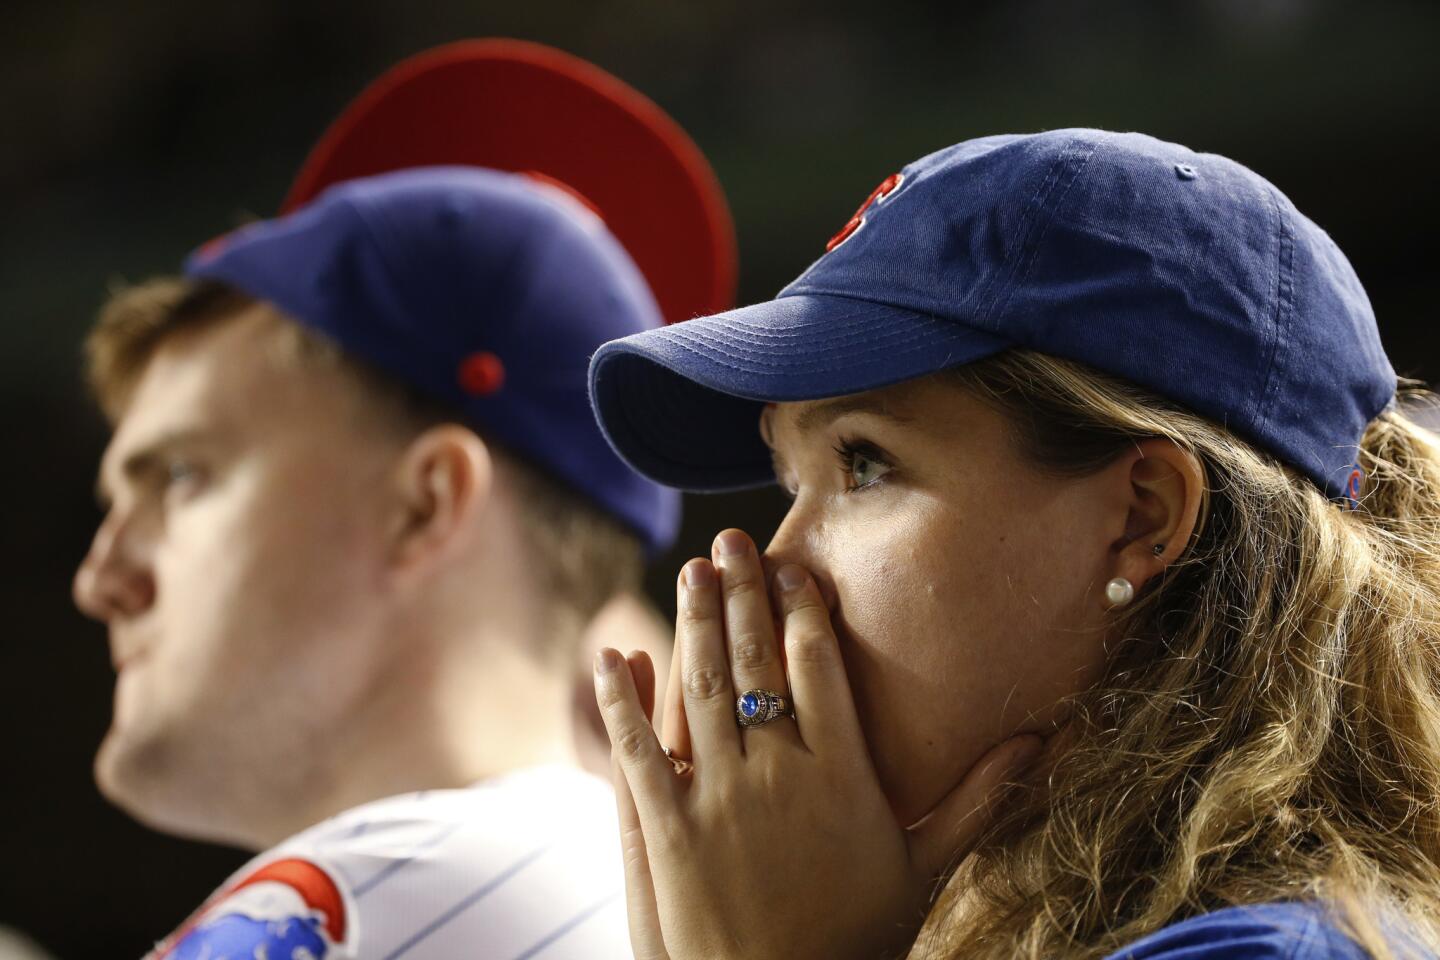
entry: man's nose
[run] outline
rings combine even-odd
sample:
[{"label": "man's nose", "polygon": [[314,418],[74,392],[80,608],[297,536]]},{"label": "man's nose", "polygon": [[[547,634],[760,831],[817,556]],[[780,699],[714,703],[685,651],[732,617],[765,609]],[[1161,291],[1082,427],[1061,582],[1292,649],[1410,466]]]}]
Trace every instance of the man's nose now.
[{"label": "man's nose", "polygon": [[74,603],[85,616],[104,622],[120,617],[138,615],[153,603],[155,595],[154,579],[150,572],[131,555],[125,525],[108,516],[97,532],[87,554],[76,571],[72,586]]}]

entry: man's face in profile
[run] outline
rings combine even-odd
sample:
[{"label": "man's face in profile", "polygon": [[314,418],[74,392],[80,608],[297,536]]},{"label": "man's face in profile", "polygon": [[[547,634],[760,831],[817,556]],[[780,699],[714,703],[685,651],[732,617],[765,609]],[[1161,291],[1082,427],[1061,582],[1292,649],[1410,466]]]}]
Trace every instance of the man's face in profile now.
[{"label": "man's face in profile", "polygon": [[108,512],[74,581],[75,600],[85,613],[106,623],[117,676],[113,719],[96,761],[97,780],[106,795],[141,819],[173,832],[246,842],[244,820],[315,780],[344,774],[326,763],[345,731],[347,713],[382,696],[388,657],[400,656],[402,645],[381,643],[387,631],[381,604],[385,555],[383,497],[396,449],[367,424],[354,387],[335,371],[276,357],[277,325],[287,322],[262,305],[165,339],[142,373],[102,461],[99,487]]}]

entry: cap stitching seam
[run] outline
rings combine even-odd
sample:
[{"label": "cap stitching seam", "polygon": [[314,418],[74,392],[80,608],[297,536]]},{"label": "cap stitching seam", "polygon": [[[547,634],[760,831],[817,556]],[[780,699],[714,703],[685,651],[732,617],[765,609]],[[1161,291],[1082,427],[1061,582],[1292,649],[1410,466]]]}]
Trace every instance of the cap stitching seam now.
[{"label": "cap stitching seam", "polygon": [[[849,346],[851,343],[877,339],[877,331],[872,326],[858,326],[854,329],[834,338],[827,338],[830,343],[841,346]],[[689,328],[677,325],[671,328],[671,335],[677,337],[716,337],[718,334],[697,326]],[[804,335],[800,333],[790,336],[779,336],[760,329],[746,329],[744,333],[757,339],[768,339],[778,342],[805,339]],[[916,313],[913,317],[928,328],[940,328],[951,326],[947,321],[928,315]]]},{"label": "cap stitching seam", "polygon": [[1272,320],[1271,337],[1267,352],[1265,378],[1259,399],[1257,414],[1253,429],[1256,434],[1266,435],[1271,420],[1273,397],[1280,381],[1275,374],[1282,335],[1282,326],[1288,323],[1293,314],[1291,274],[1293,270],[1293,236],[1283,207],[1273,188],[1266,193],[1276,217],[1278,249],[1276,258],[1275,309]]},{"label": "cap stitching seam", "polygon": [[[697,332],[686,331],[677,337],[676,343],[687,346],[686,339],[714,350],[721,355],[737,360],[752,361],[758,366],[782,369],[794,369],[794,362],[766,362],[760,358],[764,355],[758,351],[749,351],[742,346],[726,343],[707,338]],[[903,349],[917,340],[924,338],[927,331],[916,331],[903,338],[873,345],[870,349],[846,355],[850,358],[859,358],[898,348]],[[826,361],[833,361],[834,356],[822,358]]]},{"label": "cap stitching seam", "polygon": [[[1011,238],[1012,244],[1019,235],[1028,235],[1034,218],[1043,206],[1042,194],[1047,193],[1061,172],[1063,156],[1053,162],[1050,170],[1031,196],[1026,202],[1022,221]],[[1003,269],[991,274],[977,297],[977,303],[988,305],[981,308],[977,314],[977,323],[987,329],[991,329],[989,319],[1000,293],[990,294],[1004,272]],[[1078,141],[1072,139],[1071,144]]]},{"label": "cap stitching seam", "polygon": [[[777,363],[767,363],[760,359],[752,359],[743,353],[731,351],[724,346],[717,345],[696,337],[699,344],[709,348],[713,353],[701,349],[678,337],[670,341],[676,346],[698,357],[718,363],[730,369],[746,372],[765,373],[765,368],[790,371],[795,369],[793,364]],[[847,359],[856,359],[887,350],[897,353],[912,352],[914,342],[924,337],[924,331],[910,335],[902,340],[879,345],[870,350],[848,355]],[[742,362],[752,364],[747,366],[736,365]],[[834,361],[834,357],[824,359]]]},{"label": "cap stitching seam", "polygon": [[[759,328],[743,330],[743,333],[750,339],[777,345],[787,345],[793,342],[813,339],[813,332],[798,331],[790,334],[779,334]],[[871,327],[859,325],[843,334],[837,334],[826,339],[829,345],[837,347],[847,347],[852,344],[875,340],[878,333]],[[715,337],[709,331],[693,330],[681,330],[677,327],[674,336],[685,337]],[[918,314],[917,319],[931,327],[943,327],[952,325],[941,319]]]},{"label": "cap stitching seam", "polygon": [[[881,307],[894,310],[901,310],[915,315],[948,322],[952,322],[929,311],[915,308],[873,297],[860,296],[848,291],[842,291],[818,284],[801,284],[798,280],[786,288],[787,292],[766,302],[771,303],[798,297],[823,297],[844,300],[853,303]],[[859,316],[859,314],[848,314],[847,316]]]},{"label": "cap stitching seam", "polygon": [[998,311],[1002,313],[1008,307],[1016,290],[1028,281],[1038,262],[1040,248],[1055,220],[1056,215],[1093,156],[1104,140],[1089,145],[1089,149],[1079,159],[1051,210],[1051,215],[1025,256],[1028,261],[1023,274],[1010,287],[1003,302],[997,305]]},{"label": "cap stitching seam", "polygon": [[[738,332],[742,331],[748,336],[778,342],[814,339],[814,328],[787,330],[770,330],[759,324],[753,325],[734,321],[729,328]],[[873,326],[868,322],[871,318],[864,314],[857,313],[843,315],[833,319],[824,326],[831,330],[839,329],[845,331],[833,338],[826,338],[833,341],[842,337],[852,339],[865,339],[867,335],[874,335]]]},{"label": "cap stitching seam", "polygon": [[[992,275],[980,297],[981,303],[989,296],[989,303],[977,315],[977,325],[993,333],[995,328],[990,320],[1001,303],[1002,294],[1007,304],[1015,288],[1014,276],[1027,256],[1026,250],[1030,245],[1030,236],[1039,217],[1046,210],[1046,202],[1055,185],[1065,173],[1068,165],[1070,151],[1077,145],[1085,142],[1081,137],[1074,137],[1067,142],[1054,162],[1046,178],[1027,201],[1024,219],[1010,239],[1021,251],[1008,268]],[[1006,278],[997,288],[996,281],[1002,273]],[[992,287],[996,288],[994,295],[990,293]],[[1091,155],[1095,148],[1092,144]]]},{"label": "cap stitching seam", "polygon": [[[381,240],[371,216],[378,216],[388,221],[388,215],[373,207],[365,208],[353,199],[347,199],[345,203],[361,227],[384,269],[392,289],[405,291],[409,285],[404,280],[410,273],[395,262],[393,250]],[[433,347],[431,338],[409,337],[406,345],[422,358],[421,364],[439,369],[445,360],[444,351]],[[443,394],[428,384],[415,383],[412,377],[401,373],[382,357],[365,357],[409,386],[431,395],[438,395],[442,399],[453,399],[461,394],[457,389]],[[359,348],[346,344],[345,351],[363,354]],[[392,337],[398,333],[391,327],[387,331]],[[408,254],[401,253],[402,259],[408,259]]]},{"label": "cap stitching seam", "polygon": [[[418,378],[412,374],[415,368],[406,362],[398,362],[390,351],[381,348],[381,342],[397,334],[389,324],[381,325],[379,335],[371,325],[346,323],[346,336],[326,325],[320,325],[322,331],[339,345],[343,353],[372,364],[389,376],[423,393],[446,401],[467,400],[458,390],[445,393],[433,387],[423,375]],[[352,197],[345,197],[339,203],[353,218],[375,252],[392,290],[404,289],[389,250],[380,240],[366,210]],[[440,351],[434,349],[427,338],[410,338],[407,344],[417,367],[425,369],[444,363]]]}]

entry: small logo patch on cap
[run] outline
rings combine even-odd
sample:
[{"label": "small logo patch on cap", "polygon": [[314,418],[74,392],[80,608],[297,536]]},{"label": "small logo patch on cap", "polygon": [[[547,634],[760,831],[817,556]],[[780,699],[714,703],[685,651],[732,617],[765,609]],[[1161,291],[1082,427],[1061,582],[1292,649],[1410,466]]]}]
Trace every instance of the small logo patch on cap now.
[{"label": "small logo patch on cap", "polygon": [[842,229],[827,242],[826,252],[832,251],[846,241],[864,225],[866,213],[872,205],[882,201],[901,185],[905,176],[901,172],[888,177],[869,195]]},{"label": "small logo patch on cap", "polygon": [[497,355],[486,350],[468,355],[459,366],[458,380],[461,387],[465,392],[473,396],[489,396],[499,391],[504,384],[505,370],[503,363]]},{"label": "small logo patch on cap", "polygon": [[1345,492],[1345,505],[1351,510],[1358,510],[1365,474],[1362,468],[1357,465],[1352,469],[1347,480]]}]

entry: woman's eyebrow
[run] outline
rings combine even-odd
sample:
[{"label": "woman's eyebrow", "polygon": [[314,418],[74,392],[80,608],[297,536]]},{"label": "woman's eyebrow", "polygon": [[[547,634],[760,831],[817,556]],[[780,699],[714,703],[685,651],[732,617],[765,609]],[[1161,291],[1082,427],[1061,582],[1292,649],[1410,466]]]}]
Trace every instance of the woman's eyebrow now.
[{"label": "woman's eyebrow", "polygon": [[881,399],[867,393],[828,400],[806,408],[796,416],[795,425],[799,432],[808,432],[825,427],[841,416],[852,413],[864,413],[907,424],[914,422],[914,418],[897,412],[886,405]]}]

